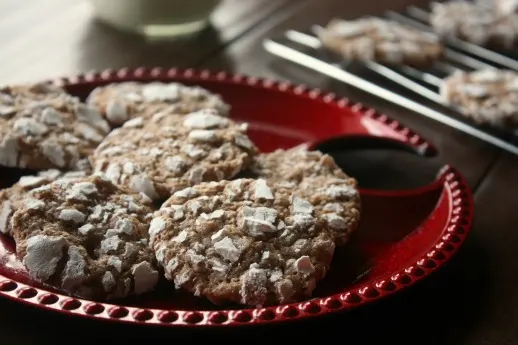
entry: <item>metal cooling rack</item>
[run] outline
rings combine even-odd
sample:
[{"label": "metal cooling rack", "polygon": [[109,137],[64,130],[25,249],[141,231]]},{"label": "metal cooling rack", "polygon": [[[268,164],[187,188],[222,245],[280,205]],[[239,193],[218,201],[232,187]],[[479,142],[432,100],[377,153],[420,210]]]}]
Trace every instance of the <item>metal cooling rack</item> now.
[{"label": "metal cooling rack", "polygon": [[[362,62],[362,68],[366,71],[370,71],[385,78],[387,83],[382,83],[370,81],[361,70],[352,72],[348,69],[347,65],[328,54],[315,34],[321,27],[315,26],[306,32],[287,30],[281,37],[265,39],[262,45],[269,53],[303,66],[389,101],[461,131],[514,154],[518,155],[517,134],[484,126],[478,126],[459,115],[451,115],[437,109],[428,107],[419,102],[393,91],[389,84],[394,83],[418,95],[436,103],[439,109],[458,111],[444,103],[439,91],[443,78],[457,70],[468,71],[485,68],[502,68],[518,71],[518,54],[511,52],[502,52],[489,49],[458,39],[454,39],[444,43],[445,48],[444,58],[425,70],[407,66],[391,67],[374,62]],[[423,9],[411,6],[402,13],[386,12],[384,17],[418,29],[430,35],[434,35],[432,28],[428,23],[430,13]]]}]

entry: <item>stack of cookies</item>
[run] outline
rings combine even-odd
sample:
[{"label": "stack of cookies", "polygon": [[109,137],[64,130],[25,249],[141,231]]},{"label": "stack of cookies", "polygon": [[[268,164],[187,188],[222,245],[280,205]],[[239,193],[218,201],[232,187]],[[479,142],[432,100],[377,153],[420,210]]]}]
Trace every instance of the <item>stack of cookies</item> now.
[{"label": "stack of cookies", "polygon": [[126,82],[99,87],[83,102],[62,89],[45,84],[0,88],[0,166],[35,169],[38,174],[23,177],[11,187],[0,191],[0,232],[15,239],[17,254],[33,278],[75,296],[98,300],[105,300],[143,294],[152,290],[162,277],[176,287],[207,298],[214,303],[237,303],[254,306],[287,303],[308,298],[329,269],[336,247],[344,244],[359,223],[360,199],[355,180],[339,169],[331,157],[301,146],[269,153],[260,153],[248,136],[246,124],[234,122],[229,116],[231,109],[219,96],[199,87],[157,82],[147,83]]}]

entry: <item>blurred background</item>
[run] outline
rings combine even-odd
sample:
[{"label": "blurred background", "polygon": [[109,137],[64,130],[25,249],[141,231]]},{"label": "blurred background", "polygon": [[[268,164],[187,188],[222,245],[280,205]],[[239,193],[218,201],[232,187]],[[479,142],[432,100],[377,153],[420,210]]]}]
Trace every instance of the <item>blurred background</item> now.
[{"label": "blurred background", "polygon": [[355,1],[329,0],[195,0],[191,1],[177,0],[1,0],[0,5],[0,76],[2,83],[23,82],[108,68],[147,66],[178,67],[194,67],[201,66],[263,76],[279,76],[256,66],[259,59],[265,62],[271,58],[261,47],[261,39],[271,34],[270,29],[307,27],[309,23],[325,23],[331,18],[338,15],[345,18],[353,18],[358,15],[380,13],[388,8],[400,9],[410,4],[424,5],[429,1],[393,0],[388,4],[377,0]]},{"label": "blurred background", "polygon": [[144,65],[191,67],[200,65],[207,57],[214,54],[268,17],[287,7],[299,6],[306,1],[269,0],[228,0],[224,1],[204,0],[189,1],[163,0],[23,0],[2,0],[0,4],[0,72],[3,83],[34,80],[54,76],[108,68],[133,67]]}]

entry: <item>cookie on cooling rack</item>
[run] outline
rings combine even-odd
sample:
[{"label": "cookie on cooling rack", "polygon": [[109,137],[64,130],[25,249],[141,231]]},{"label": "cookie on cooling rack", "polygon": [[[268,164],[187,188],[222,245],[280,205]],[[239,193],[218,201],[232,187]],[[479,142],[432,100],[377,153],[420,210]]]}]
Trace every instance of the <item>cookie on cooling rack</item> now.
[{"label": "cookie on cooling rack", "polygon": [[325,28],[318,30],[317,34],[324,46],[337,53],[349,60],[374,61],[389,65],[408,65],[422,67],[428,66],[442,56],[443,50],[441,43],[433,36],[421,32],[393,21],[372,17],[367,17],[354,20],[332,20]]},{"label": "cookie on cooling rack", "polygon": [[360,219],[361,203],[356,180],[345,174],[336,164],[332,157],[317,151],[310,151],[304,146],[299,146],[286,150],[280,149],[270,153],[257,154],[245,176],[265,179],[272,185],[280,188],[297,189],[303,197],[310,201],[314,208],[315,214],[325,220],[329,231],[338,246],[345,243],[353,231],[357,228]]},{"label": "cookie on cooling rack", "polygon": [[444,39],[462,39],[478,45],[511,48],[515,46],[518,42],[518,15],[512,14],[504,16],[500,15],[489,9],[471,2],[463,1],[452,1],[444,3],[432,3],[431,8],[430,23],[437,34]]},{"label": "cookie on cooling rack", "polygon": [[152,289],[158,281],[159,274],[155,268],[154,256],[148,245],[148,236],[147,232],[153,210],[150,206],[151,201],[144,196],[125,192],[101,176],[91,176],[86,178],[62,179],[32,190],[25,195],[13,217],[12,225],[17,254],[33,278],[79,297],[100,300],[110,299],[142,294]]},{"label": "cookie on cooling rack", "polygon": [[192,292],[195,296],[204,296],[216,304],[231,302],[254,306],[287,303],[310,297],[317,284],[325,275],[330,266],[335,247],[332,234],[327,229],[326,220],[316,213],[313,204],[294,191],[276,187],[262,179],[236,179],[238,180],[203,183],[177,192],[156,212],[149,229],[151,246],[155,251],[157,260],[162,264],[167,278],[173,281],[176,287]]},{"label": "cookie on cooling rack", "polygon": [[0,88],[0,166],[26,168],[35,170],[58,169],[66,170],[74,168],[80,160],[87,157],[109,132],[109,125],[101,116],[97,109],[82,103],[76,98],[69,95],[62,89],[46,84],[38,84],[25,86],[15,86]]},{"label": "cookie on cooling rack", "polygon": [[158,122],[147,122],[141,117],[130,120],[120,128],[114,130],[95,151],[91,158],[95,171],[103,172],[112,182],[126,187],[135,192],[142,192],[154,200],[166,199],[176,191],[201,182],[230,179],[247,167],[257,150],[246,134],[246,125],[235,123],[213,109],[205,109],[185,115],[168,114]]},{"label": "cookie on cooling rack", "polygon": [[226,116],[230,108],[218,95],[198,86],[189,86],[174,82],[169,83],[157,82],[146,83],[130,82],[121,82],[98,87],[92,91],[87,99],[87,103],[98,107],[102,110],[102,114],[112,126],[118,126],[130,119],[141,116],[147,117],[152,115],[157,112],[167,109],[170,113],[185,114],[202,109],[213,108],[217,109],[222,116]]},{"label": "cookie on cooling rack", "polygon": [[471,72],[458,72],[445,79],[441,88],[441,94],[445,101],[451,105],[459,109],[461,113],[478,123],[490,124],[495,126],[517,128],[518,126],[518,73],[507,70],[488,69]]},{"label": "cookie on cooling rack", "polygon": [[497,12],[502,15],[507,15],[518,12],[518,1],[516,0],[493,0],[494,4],[495,7]]},{"label": "cookie on cooling rack", "polygon": [[0,190],[0,233],[11,235],[12,227],[11,218],[14,213],[20,206],[26,194],[33,189],[40,187],[60,179],[73,179],[81,177],[85,177],[89,175],[89,171],[75,171],[65,172],[54,169],[42,171],[35,175],[25,176],[21,177],[17,183],[10,187]]}]

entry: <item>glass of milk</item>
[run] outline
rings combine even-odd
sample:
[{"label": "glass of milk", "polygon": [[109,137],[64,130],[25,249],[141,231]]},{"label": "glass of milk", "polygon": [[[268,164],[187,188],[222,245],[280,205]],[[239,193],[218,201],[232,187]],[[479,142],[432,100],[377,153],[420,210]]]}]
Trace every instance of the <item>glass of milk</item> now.
[{"label": "glass of milk", "polygon": [[96,16],[102,21],[121,30],[134,32],[151,37],[170,37],[183,36],[193,34],[202,30],[209,24],[211,14],[220,2],[219,0],[88,0],[92,5]]}]

